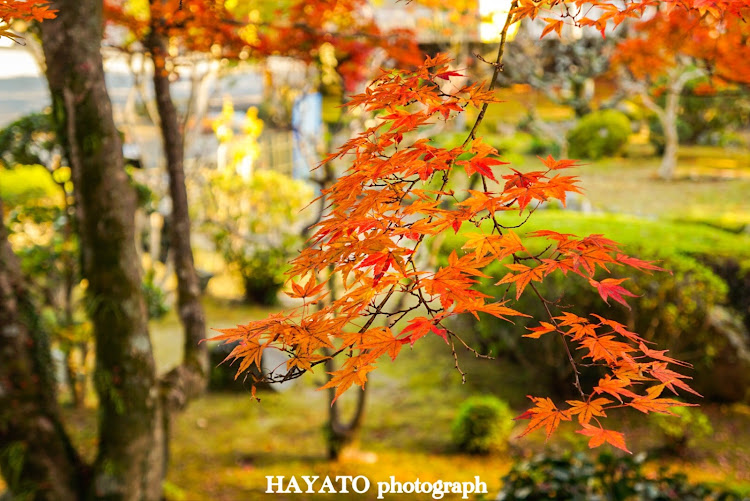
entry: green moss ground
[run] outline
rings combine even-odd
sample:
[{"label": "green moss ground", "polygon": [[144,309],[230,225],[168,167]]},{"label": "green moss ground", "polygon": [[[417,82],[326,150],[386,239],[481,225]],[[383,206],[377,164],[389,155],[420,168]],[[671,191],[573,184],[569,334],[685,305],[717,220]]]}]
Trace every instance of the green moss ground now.
[{"label": "green moss ground", "polygon": [[[546,444],[542,431],[513,441],[509,454],[478,458],[454,453],[450,441],[450,426],[460,402],[471,394],[491,393],[509,401],[519,414],[524,410],[528,388],[525,382],[534,377],[493,361],[476,360],[467,353],[459,353],[462,367],[468,374],[465,386],[454,369],[451,352],[441,339],[424,338],[411,350],[405,349],[395,363],[384,359],[379,370],[371,374],[366,419],[360,442],[362,457],[334,463],[326,459],[322,427],[327,415],[327,395],[315,390],[324,380],[321,372],[301,378],[293,389],[282,393],[260,392],[261,403],[254,402],[248,394],[217,393],[204,396],[175,418],[172,443],[172,459],[167,485],[168,499],[187,501],[219,501],[279,499],[343,499],[334,495],[265,495],[266,475],[367,476],[374,484],[393,475],[400,481],[470,480],[477,474],[493,493],[500,489],[500,480],[516,459],[544,451],[586,450],[586,438],[575,433],[575,425],[567,424]],[[737,444],[750,443],[750,406],[705,406],[717,432],[696,444],[690,457],[659,460],[687,473],[692,480],[722,483],[750,492],[750,454]],[[611,426],[624,431],[633,452],[652,450],[660,444],[644,415],[631,412],[612,417]],[[248,321],[272,311],[216,302],[207,303],[209,326],[222,327]],[[76,441],[90,454],[95,450],[94,410],[67,413]],[[168,321],[152,326],[157,352],[162,328]],[[431,499],[427,496],[403,496],[388,499]],[[519,422],[512,436],[518,436],[525,422]],[[375,495],[347,497],[347,499],[373,499]]]},{"label": "green moss ground", "polygon": [[[542,433],[514,441],[511,454],[482,458],[454,454],[450,444],[450,425],[460,401],[474,393],[492,393],[509,401],[520,414],[524,409],[526,392],[533,375],[463,354],[462,366],[468,373],[468,383],[462,386],[449,348],[438,338],[421,340],[412,351],[407,349],[394,364],[386,359],[371,377],[367,415],[360,445],[362,450],[374,454],[336,463],[327,462],[321,429],[327,414],[326,396],[315,389],[324,382],[322,372],[302,378],[292,390],[282,393],[263,393],[261,403],[254,403],[248,394],[212,394],[198,400],[175,419],[171,463],[167,487],[168,499],[177,501],[285,499],[265,494],[265,475],[365,475],[374,482],[395,475],[399,481],[469,480],[478,474],[493,492],[500,488],[500,479],[516,459],[544,450],[586,450],[585,438],[574,433],[575,426],[565,427],[546,444]],[[594,209],[655,218],[701,221],[732,228],[750,223],[750,181],[745,156],[715,149],[682,149],[677,183],[664,183],[653,178],[658,162],[652,158],[615,158],[583,166],[577,171]],[[716,430],[713,436],[698,442],[689,457],[660,460],[698,480],[732,485],[750,494],[750,454],[743,445],[750,444],[750,406],[705,406]],[[726,233],[703,225],[673,224],[666,233],[662,224],[602,215],[601,232],[629,244],[643,238],[659,238],[665,246],[694,249],[701,247],[728,253],[738,253],[746,240],[729,239]],[[155,353],[161,371],[167,370],[180,360],[181,331],[173,313],[151,326]],[[271,311],[215,300],[206,302],[209,326],[222,328],[265,316]],[[625,431],[632,451],[648,450],[660,444],[644,416],[632,412],[621,418],[613,417],[612,426]],[[96,448],[95,410],[66,411],[69,430],[90,458]],[[584,228],[574,213],[550,212],[531,221],[528,230],[538,225],[571,232],[596,232],[589,219]],[[517,157],[513,162],[525,169],[539,166],[535,157]],[[345,499],[334,495],[299,496],[286,499]],[[372,495],[351,499],[373,499]]]}]

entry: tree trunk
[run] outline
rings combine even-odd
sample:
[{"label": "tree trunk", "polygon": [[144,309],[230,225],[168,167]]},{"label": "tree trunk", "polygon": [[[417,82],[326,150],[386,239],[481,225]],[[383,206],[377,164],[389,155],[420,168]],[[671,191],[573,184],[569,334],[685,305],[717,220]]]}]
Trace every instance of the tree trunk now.
[{"label": "tree trunk", "polygon": [[677,118],[680,94],[682,87],[676,89],[670,86],[667,91],[664,112],[660,119],[665,138],[665,147],[658,173],[660,178],[666,180],[673,180],[676,167],[679,142],[677,123]]},{"label": "tree trunk", "polygon": [[[87,474],[85,466],[73,447],[63,428],[56,396],[48,339],[41,327],[38,313],[33,306],[20,274],[20,264],[10,247],[4,225],[0,223],[0,471],[13,498],[43,501],[78,501]],[[4,212],[0,201],[0,218]]]},{"label": "tree trunk", "polygon": [[152,11],[151,32],[146,40],[146,47],[150,52],[154,67],[153,81],[169,180],[169,190],[172,203],[172,215],[170,229],[170,238],[177,281],[178,297],[177,302],[178,314],[184,330],[184,355],[181,374],[182,386],[186,393],[183,397],[185,402],[204,390],[207,379],[208,361],[205,345],[199,343],[206,337],[205,315],[200,300],[201,291],[191,247],[191,229],[184,169],[184,146],[182,133],[176,109],[171,97],[169,77],[165,64],[168,55],[165,42],[158,30],[159,19],[154,19]]},{"label": "tree trunk", "polygon": [[79,378],[78,371],[76,371],[73,359],[75,346],[71,343],[64,352],[64,362],[67,382],[73,406],[77,408],[83,408],[84,399],[79,390]]},{"label": "tree trunk", "polygon": [[[329,408],[329,419],[326,425],[326,437],[329,459],[336,460],[348,449],[356,447],[359,434],[364,419],[367,389],[367,384],[361,391],[357,391],[357,401],[354,413],[349,423],[343,422],[341,416],[338,402],[333,402],[335,395],[335,388],[328,388],[329,400],[332,402]],[[333,372],[335,368],[333,360],[329,358],[325,363],[326,372]]]},{"label": "tree trunk", "polygon": [[120,137],[113,120],[111,103],[106,89],[100,49],[103,25],[101,0],[55,0],[52,7],[58,9],[57,18],[41,24],[41,35],[47,65],[46,72],[52,98],[53,113],[69,160],[75,192],[83,277],[88,280],[87,294],[88,308],[93,325],[96,348],[95,386],[99,397],[99,447],[86,497],[90,499],[125,500],[157,500],[161,498],[161,485],[164,474],[160,399],[147,322],[147,312],[141,288],[140,265],[135,247],[134,220],[136,197],[125,170]]},{"label": "tree trunk", "polygon": [[689,62],[681,61],[681,64],[669,72],[669,83],[666,90],[665,104],[663,110],[659,110],[653,101],[648,97],[643,101],[649,108],[656,112],[664,131],[665,139],[665,148],[658,174],[663,180],[673,180],[677,164],[679,141],[677,125],[681,93],[688,82],[705,74],[701,69],[688,69]]}]

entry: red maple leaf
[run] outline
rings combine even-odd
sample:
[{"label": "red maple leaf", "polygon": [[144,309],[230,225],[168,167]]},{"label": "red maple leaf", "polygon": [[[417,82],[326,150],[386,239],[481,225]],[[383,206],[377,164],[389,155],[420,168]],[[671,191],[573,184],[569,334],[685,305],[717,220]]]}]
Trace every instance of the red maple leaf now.
[{"label": "red maple leaf", "polygon": [[624,295],[630,297],[637,297],[637,296],[619,285],[627,279],[618,279],[608,278],[598,282],[592,279],[589,279],[590,284],[596,287],[600,295],[605,302],[605,303],[609,304],[607,300],[610,297],[630,309],[630,307],[622,296]]}]

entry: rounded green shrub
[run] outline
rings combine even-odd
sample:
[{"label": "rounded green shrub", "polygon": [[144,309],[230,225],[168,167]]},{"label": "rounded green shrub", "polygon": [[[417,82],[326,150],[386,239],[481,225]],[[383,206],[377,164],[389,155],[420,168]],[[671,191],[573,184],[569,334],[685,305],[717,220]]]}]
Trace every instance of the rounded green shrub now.
[{"label": "rounded green shrub", "polygon": [[487,454],[493,451],[505,449],[513,425],[513,415],[507,403],[491,395],[470,397],[460,407],[452,426],[453,437],[454,443],[460,451],[472,454]]},{"label": "rounded green shrub", "polygon": [[604,157],[617,155],[626,144],[631,131],[630,122],[624,113],[614,110],[604,110],[591,113],[583,117],[573,129],[568,133],[567,137],[569,144],[569,157],[574,158],[583,158],[595,160]]}]

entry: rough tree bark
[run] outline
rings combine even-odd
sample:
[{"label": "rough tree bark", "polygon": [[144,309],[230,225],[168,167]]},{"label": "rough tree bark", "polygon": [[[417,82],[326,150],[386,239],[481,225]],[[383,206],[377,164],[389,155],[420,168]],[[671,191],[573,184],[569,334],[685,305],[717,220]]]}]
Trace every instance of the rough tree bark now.
[{"label": "rough tree bark", "polygon": [[[200,341],[206,337],[205,315],[200,299],[200,287],[191,246],[191,230],[184,170],[184,148],[183,135],[176,109],[171,97],[169,76],[165,65],[168,54],[166,44],[158,29],[160,20],[155,18],[152,11],[151,22],[151,32],[144,42],[154,64],[153,82],[169,180],[169,191],[172,204],[170,234],[170,241],[177,282],[178,296],[177,300],[178,314],[184,330],[184,354],[183,363],[169,379],[179,379],[184,391],[179,404],[183,404],[205,388],[208,365],[207,351]],[[160,0],[149,0],[151,5]]]},{"label": "rough tree bark", "polygon": [[[86,483],[87,468],[73,447],[63,428],[55,392],[55,384],[47,335],[42,331],[38,316],[20,273],[20,264],[10,247],[4,225],[0,223],[0,470],[11,494],[17,498],[44,501],[71,501],[80,499],[79,494]],[[0,199],[0,218],[3,213],[3,205]]]},{"label": "rough tree bark", "polygon": [[140,265],[134,243],[134,215],[137,198],[125,171],[120,138],[113,120],[111,103],[106,90],[100,50],[103,24],[101,0],[55,0],[52,7],[59,10],[57,18],[41,24],[41,36],[47,65],[46,72],[52,98],[53,112],[70,164],[75,191],[83,276],[88,280],[87,297],[89,313],[94,327],[97,363],[94,378],[99,400],[99,451],[92,468],[92,477],[85,496],[81,493],[79,498],[122,500],[160,500],[164,469],[162,444],[164,440],[159,390],[148,329],[146,309],[141,288]]}]

